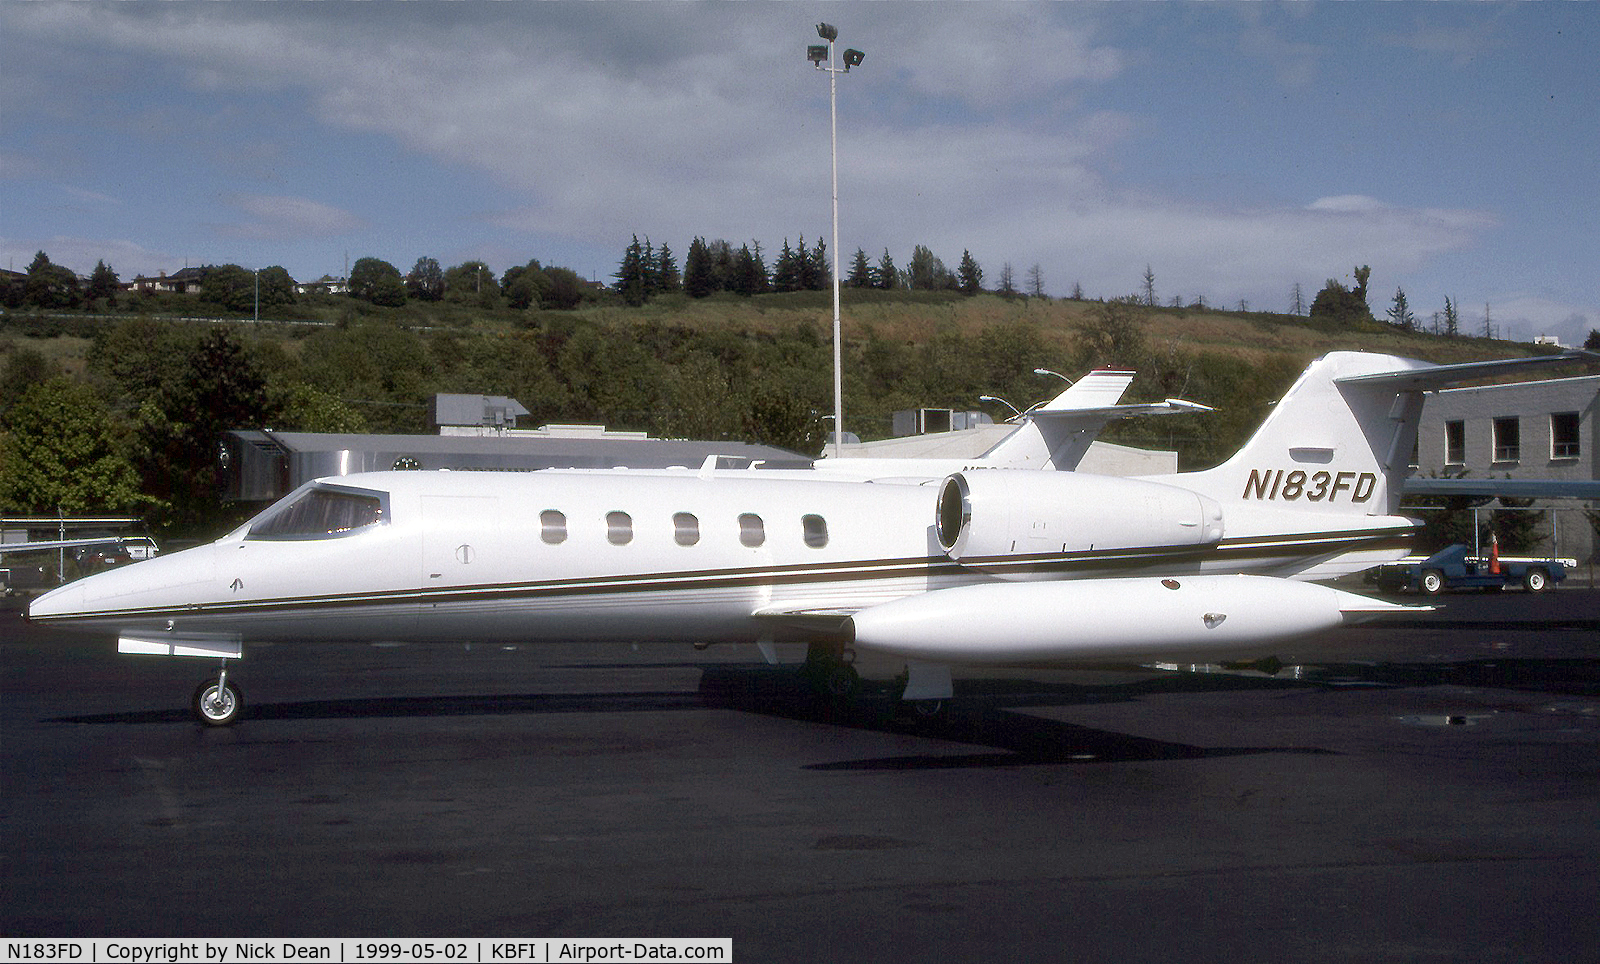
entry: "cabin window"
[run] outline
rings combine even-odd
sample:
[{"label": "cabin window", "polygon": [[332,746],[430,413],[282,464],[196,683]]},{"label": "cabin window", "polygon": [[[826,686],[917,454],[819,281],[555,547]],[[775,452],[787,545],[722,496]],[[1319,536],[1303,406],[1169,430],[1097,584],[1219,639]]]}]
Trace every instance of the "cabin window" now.
[{"label": "cabin window", "polygon": [[1450,465],[1465,465],[1465,423],[1461,421],[1446,421],[1445,426],[1445,464]]},{"label": "cabin window", "polygon": [[269,510],[250,526],[247,538],[261,540],[300,540],[339,537],[385,522],[384,499],[382,493],[327,488],[318,486],[291,496],[278,506]]},{"label": "cabin window", "polygon": [[1493,423],[1494,447],[1494,462],[1512,462],[1520,460],[1520,426],[1518,417],[1508,417],[1504,418],[1496,418]]},{"label": "cabin window", "polygon": [[828,543],[828,534],[826,521],[820,515],[808,514],[802,518],[805,545],[812,548],[824,548]]},{"label": "cabin window", "polygon": [[632,519],[628,513],[620,511],[612,511],[607,514],[607,538],[611,544],[620,546],[629,544],[633,537]]},{"label": "cabin window", "polygon": [[763,546],[765,539],[764,524],[760,516],[752,513],[744,513],[739,516],[740,536],[741,545],[752,548]]},{"label": "cabin window", "polygon": [[1552,446],[1551,458],[1556,460],[1567,459],[1578,459],[1581,455],[1580,430],[1580,415],[1576,411],[1550,414]]},{"label": "cabin window", "polygon": [[673,515],[675,542],[681,546],[692,546],[697,544],[700,538],[699,521],[695,515],[685,512],[680,512]]},{"label": "cabin window", "polygon": [[564,513],[557,510],[544,510],[540,515],[542,541],[547,544],[556,545],[563,543],[567,537],[567,521]]}]

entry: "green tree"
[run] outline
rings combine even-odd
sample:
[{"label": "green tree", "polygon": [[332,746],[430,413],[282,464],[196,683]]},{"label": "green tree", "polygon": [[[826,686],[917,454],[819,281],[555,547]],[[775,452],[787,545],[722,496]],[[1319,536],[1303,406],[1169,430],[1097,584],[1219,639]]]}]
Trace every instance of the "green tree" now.
[{"label": "green tree", "polygon": [[501,281],[501,288],[508,306],[519,310],[542,307],[551,288],[551,279],[536,259],[523,266],[514,266],[507,270]]},{"label": "green tree", "polygon": [[873,287],[872,267],[863,249],[858,248],[851,265],[850,273],[844,283],[847,287],[858,288],[868,288]]},{"label": "green tree", "polygon": [[406,293],[404,279],[396,268],[388,262],[377,258],[365,257],[358,260],[351,269],[349,280],[349,289],[352,296],[382,307],[399,307],[405,303]]},{"label": "green tree", "polygon": [[1460,320],[1456,306],[1449,297],[1446,297],[1444,309],[1445,335],[1452,338],[1458,337],[1460,332],[1459,325]]},{"label": "green tree", "polygon": [[200,300],[234,313],[250,313],[255,306],[255,277],[253,273],[237,265],[211,266],[204,270],[200,285]]},{"label": "green tree", "polygon": [[473,304],[486,309],[497,307],[501,300],[501,292],[493,271],[483,261],[468,261],[449,269],[445,273],[445,300],[458,303]]},{"label": "green tree", "polygon": [[110,306],[114,306],[121,291],[121,283],[116,273],[100,259],[91,275],[87,291],[87,297],[91,302],[102,301]]},{"label": "green tree", "polygon": [[271,389],[272,406],[278,413],[273,427],[282,431],[350,434],[368,432],[367,421],[356,409],[329,393],[301,382]]},{"label": "green tree", "polygon": [[900,287],[900,278],[894,262],[886,247],[876,267],[875,278],[875,287],[885,290],[892,290]]},{"label": "green tree", "polygon": [[436,302],[443,298],[445,288],[444,275],[438,261],[430,257],[420,257],[406,278],[406,288],[408,297],[418,300]]},{"label": "green tree", "polygon": [[542,295],[544,308],[562,310],[574,310],[582,303],[584,292],[583,280],[570,268],[553,266],[545,269],[545,274],[550,283],[548,290]]},{"label": "green tree", "polygon": [[717,290],[714,266],[710,249],[704,238],[696,236],[691,243],[685,263],[683,281],[685,293],[692,298],[705,298]]},{"label": "green tree", "polygon": [[260,307],[264,309],[281,307],[295,304],[297,299],[294,290],[294,282],[287,270],[281,266],[274,265],[261,269],[258,273]]},{"label": "green tree", "polygon": [[166,504],[168,514],[163,521],[170,528],[189,534],[203,534],[222,518],[217,456],[224,431],[269,426],[277,419],[264,379],[253,353],[226,328],[214,328],[203,334],[184,358],[183,371],[175,382],[162,385],[158,393],[142,405],[136,418],[143,447],[138,464],[147,492]]},{"label": "green tree", "polygon": [[959,265],[959,286],[961,291],[968,296],[973,296],[982,292],[983,271],[971,254],[969,250],[964,250],[962,259]]},{"label": "green tree", "polygon": [[1334,279],[1328,279],[1327,283],[1314,299],[1310,311],[1310,318],[1349,325],[1372,320],[1369,309],[1363,299]]},{"label": "green tree", "polygon": [[32,386],[4,415],[5,432],[0,437],[0,506],[13,513],[131,512],[147,502],[139,493],[139,476],[119,446],[107,409],[93,388],[62,376]]},{"label": "green tree", "polygon": [[1143,335],[1137,324],[1136,308],[1124,302],[1117,301],[1104,304],[1095,319],[1081,331],[1081,340],[1090,365],[1097,367],[1109,367],[1138,370],[1146,354]]},{"label": "green tree", "polygon": [[77,307],[81,296],[76,275],[69,269],[52,263],[43,251],[39,251],[30,265],[25,284],[25,303],[44,309],[59,309]]},{"label": "green tree", "polygon": [[649,296],[648,267],[643,246],[635,233],[623,257],[615,276],[616,288],[628,305],[637,307],[643,304]]},{"label": "green tree", "polygon": [[1408,332],[1415,330],[1415,318],[1408,305],[1406,296],[1402,288],[1397,288],[1392,307],[1386,311],[1393,324]]}]

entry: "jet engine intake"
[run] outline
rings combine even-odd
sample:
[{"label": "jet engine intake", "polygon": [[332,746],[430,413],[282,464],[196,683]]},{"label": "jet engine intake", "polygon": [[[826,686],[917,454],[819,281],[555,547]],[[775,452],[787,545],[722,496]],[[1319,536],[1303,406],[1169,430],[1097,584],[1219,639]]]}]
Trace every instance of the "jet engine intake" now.
[{"label": "jet engine intake", "polygon": [[940,486],[934,524],[940,547],[953,561],[981,565],[983,560],[1038,554],[1151,547],[1208,545],[1220,541],[1224,533],[1223,512],[1217,501],[1187,489],[1161,483],[1074,473],[1031,470],[984,470],[951,474]]}]

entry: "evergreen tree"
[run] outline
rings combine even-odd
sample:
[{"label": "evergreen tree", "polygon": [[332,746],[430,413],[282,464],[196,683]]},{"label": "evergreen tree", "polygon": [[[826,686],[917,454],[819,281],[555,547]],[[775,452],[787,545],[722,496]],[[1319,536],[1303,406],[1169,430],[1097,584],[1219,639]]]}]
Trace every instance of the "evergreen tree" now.
[{"label": "evergreen tree", "polygon": [[879,260],[875,274],[875,287],[884,290],[892,290],[899,287],[899,277],[897,269],[886,247],[883,254]]},{"label": "evergreen tree", "polygon": [[1408,305],[1405,293],[1402,288],[1397,288],[1392,307],[1386,311],[1392,323],[1409,332],[1415,330],[1415,318]]},{"label": "evergreen tree", "polygon": [[676,261],[668,245],[664,243],[657,254],[657,267],[660,290],[665,293],[672,293],[682,289],[682,278]]},{"label": "evergreen tree", "polygon": [[615,277],[617,282],[616,287],[627,304],[638,307],[645,302],[647,295],[647,279],[644,249],[635,233],[625,253]]},{"label": "evergreen tree", "polygon": [[90,301],[103,300],[109,305],[115,305],[121,286],[118,275],[100,259],[91,275],[86,295]]},{"label": "evergreen tree", "polygon": [[691,243],[685,264],[683,283],[685,292],[692,298],[705,298],[716,290],[713,262],[709,248],[703,237],[696,236]]},{"label": "evergreen tree", "polygon": [[863,249],[858,248],[853,260],[850,272],[845,282],[846,286],[854,288],[868,288],[873,287],[873,275],[872,268]]},{"label": "evergreen tree", "polygon": [[832,287],[832,272],[827,256],[827,248],[825,242],[819,238],[808,259],[806,272],[807,286],[809,290],[824,290]]},{"label": "evergreen tree", "polygon": [[959,283],[960,289],[965,295],[972,296],[982,292],[983,273],[981,268],[971,255],[969,250],[964,249],[962,259],[959,266]]},{"label": "evergreen tree", "polygon": [[[777,292],[791,292],[801,289],[803,277],[800,262],[786,237],[773,272],[772,289]],[[803,249],[803,235],[801,241]]]},{"label": "evergreen tree", "polygon": [[1459,337],[1459,318],[1456,307],[1450,298],[1446,296],[1444,308],[1444,315],[1445,335],[1452,338]]}]

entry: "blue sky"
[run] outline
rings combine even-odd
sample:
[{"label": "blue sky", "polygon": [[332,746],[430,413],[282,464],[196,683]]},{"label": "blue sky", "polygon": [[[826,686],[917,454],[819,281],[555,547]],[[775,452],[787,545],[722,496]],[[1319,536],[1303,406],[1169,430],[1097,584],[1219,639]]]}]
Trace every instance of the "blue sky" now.
[{"label": "blue sky", "polygon": [[1600,325],[1600,8],[1592,4],[431,4],[28,4],[0,2],[0,263],[23,270],[37,250],[84,274],[103,258],[125,279],[199,263],[280,264],[301,281],[343,272],[346,259],[377,256],[405,271],[422,255],[449,265],[479,257],[498,270],[535,258],[608,280],[634,232],[683,254],[694,235],[779,246],[829,233],[827,81],[803,57],[824,18],[867,59],[839,82],[841,248],[908,261],[913,244],[926,244],[951,267],[970,249],[993,285],[1009,261],[1019,281],[1037,263],[1049,293],[1112,297],[1139,291],[1148,264],[1160,299],[1286,311],[1297,282],[1308,302],[1325,281],[1371,265],[1371,306],[1381,318],[1400,287],[1424,323],[1451,297],[1480,329],[1485,310],[1505,337],[1559,334],[1569,345]]}]

